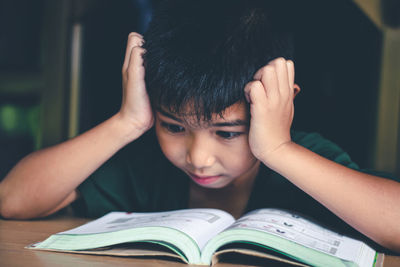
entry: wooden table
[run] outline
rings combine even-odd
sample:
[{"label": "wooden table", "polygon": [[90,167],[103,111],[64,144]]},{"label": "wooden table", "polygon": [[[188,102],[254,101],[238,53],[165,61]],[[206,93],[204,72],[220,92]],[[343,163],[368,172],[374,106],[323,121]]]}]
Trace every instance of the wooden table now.
[{"label": "wooden table", "polygon": [[[23,248],[32,243],[44,240],[52,234],[70,229],[78,226],[90,220],[79,218],[66,214],[54,216],[44,219],[24,221],[0,219],[0,266],[27,266],[31,267],[42,266],[71,266],[75,267],[84,266],[94,266],[98,267],[105,266],[138,266],[142,267],[151,266],[183,266],[187,267],[191,265],[172,261],[150,259],[145,259],[118,257],[91,255],[86,255],[41,251],[36,251]],[[400,266],[400,257],[394,257],[386,256],[384,267]],[[225,263],[218,263],[217,267],[239,266]]]}]

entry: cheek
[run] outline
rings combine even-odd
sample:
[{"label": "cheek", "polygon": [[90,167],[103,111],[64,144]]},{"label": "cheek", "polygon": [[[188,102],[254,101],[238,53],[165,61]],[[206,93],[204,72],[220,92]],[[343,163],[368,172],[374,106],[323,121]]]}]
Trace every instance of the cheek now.
[{"label": "cheek", "polygon": [[225,168],[237,174],[241,174],[241,173],[245,172],[253,166],[257,160],[251,152],[247,139],[243,141],[232,147],[228,150],[225,150],[224,155],[224,164]]},{"label": "cheek", "polygon": [[182,160],[183,151],[182,147],[179,143],[179,140],[178,140],[170,135],[167,134],[160,131],[157,131],[157,136],[160,147],[164,155],[175,165],[179,165],[179,164]]}]

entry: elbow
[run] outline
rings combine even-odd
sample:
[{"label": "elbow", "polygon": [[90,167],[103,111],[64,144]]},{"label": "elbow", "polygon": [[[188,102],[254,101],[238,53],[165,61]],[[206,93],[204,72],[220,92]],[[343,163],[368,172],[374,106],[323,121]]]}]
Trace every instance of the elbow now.
[{"label": "elbow", "polygon": [[394,233],[390,240],[389,245],[390,243],[389,248],[397,253],[400,253],[400,226],[396,225],[394,230],[393,233]]},{"label": "elbow", "polygon": [[400,242],[396,241],[392,241],[394,242],[390,242],[383,244],[382,245],[387,248],[391,250],[395,253],[400,253]]},{"label": "elbow", "polygon": [[6,219],[12,219],[16,217],[17,217],[17,213],[8,207],[7,207],[3,204],[1,202],[0,207],[0,214],[1,218]]},{"label": "elbow", "polygon": [[3,198],[1,198],[0,201],[0,214],[1,218],[7,219],[11,219],[13,215],[13,213],[11,209],[7,206],[6,205],[4,202],[5,202]]},{"label": "elbow", "polygon": [[0,218],[7,219],[30,219],[36,217],[37,211],[31,208],[34,206],[32,204],[36,203],[35,199],[27,198],[26,192],[20,192],[22,191],[15,188],[10,188],[7,183],[6,185],[3,180],[0,184]]},{"label": "elbow", "polygon": [[0,218],[5,219],[25,220],[30,219],[45,217],[52,214],[54,212],[39,212],[39,210],[29,209],[27,207],[16,205],[12,203],[6,204],[8,203],[2,203],[1,199],[0,201]]},{"label": "elbow", "polygon": [[20,212],[18,209],[18,205],[15,204],[19,203],[15,200],[15,198],[11,192],[13,192],[14,191],[7,187],[6,182],[5,184],[6,179],[0,183],[0,218],[5,219],[12,219],[20,217]]},{"label": "elbow", "polygon": [[49,209],[49,205],[40,205],[40,201],[36,198],[25,198],[19,194],[1,194],[1,186],[0,184],[0,218],[7,219],[15,219],[20,220],[38,218],[45,217],[54,213],[60,209],[58,208]]},{"label": "elbow", "polygon": [[388,247],[390,249],[397,253],[400,253],[400,233],[397,234],[397,235],[393,237],[391,241],[389,242]]},{"label": "elbow", "polygon": [[395,229],[395,231],[392,231],[391,235],[387,236],[385,239],[380,242],[377,239],[377,243],[378,243],[384,247],[391,250],[396,253],[400,253],[400,226],[399,229]]},{"label": "elbow", "polygon": [[18,203],[19,202],[14,199],[10,199],[12,198],[8,196],[4,196],[4,194],[0,194],[0,214],[1,218],[8,219],[27,219],[29,218],[24,210]]},{"label": "elbow", "polygon": [[28,214],[27,214],[25,210],[21,209],[14,205],[0,204],[0,217],[4,219],[15,219],[19,220],[28,219],[34,218],[36,216],[31,216]]},{"label": "elbow", "polygon": [[8,219],[15,219],[19,217],[20,217],[20,212],[18,212],[18,209],[11,203],[5,199],[6,198],[2,196],[0,199],[0,214],[1,218]]}]

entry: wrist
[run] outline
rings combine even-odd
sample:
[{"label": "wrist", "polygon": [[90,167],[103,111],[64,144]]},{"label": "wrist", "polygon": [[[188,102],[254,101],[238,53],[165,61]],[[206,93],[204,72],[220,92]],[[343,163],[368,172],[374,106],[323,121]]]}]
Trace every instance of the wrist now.
[{"label": "wrist", "polygon": [[297,146],[299,146],[297,144],[290,140],[288,141],[283,143],[278,146],[273,150],[265,153],[259,158],[262,163],[271,169],[276,170],[282,164],[287,164],[286,160],[286,155],[290,154],[293,149]]},{"label": "wrist", "polygon": [[128,119],[119,112],[109,119],[113,122],[115,133],[119,136],[116,138],[120,138],[125,145],[137,139],[138,138],[147,131],[147,130],[152,127],[140,127],[132,120]]}]

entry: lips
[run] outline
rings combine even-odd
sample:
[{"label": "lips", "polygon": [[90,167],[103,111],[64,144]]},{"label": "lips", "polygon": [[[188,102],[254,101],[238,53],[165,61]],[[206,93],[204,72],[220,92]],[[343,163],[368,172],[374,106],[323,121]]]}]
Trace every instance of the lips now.
[{"label": "lips", "polygon": [[210,176],[200,176],[189,172],[189,175],[192,179],[194,181],[198,184],[203,185],[207,185],[213,183],[222,177],[220,176],[222,175]]}]

